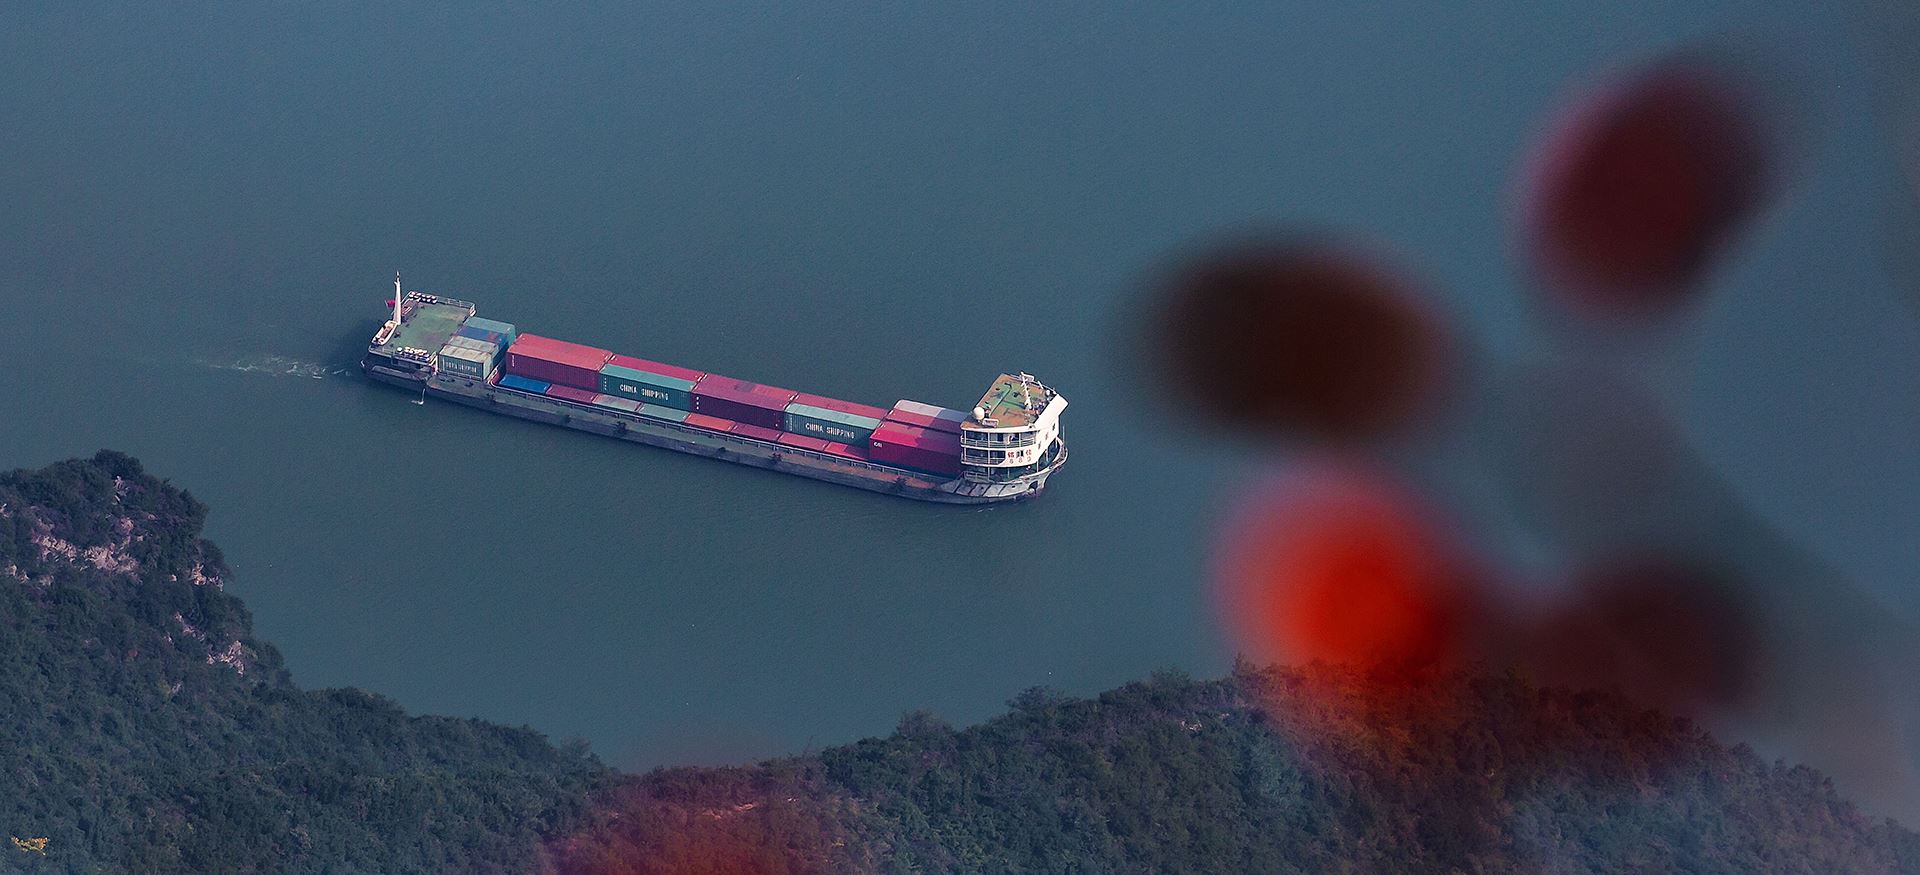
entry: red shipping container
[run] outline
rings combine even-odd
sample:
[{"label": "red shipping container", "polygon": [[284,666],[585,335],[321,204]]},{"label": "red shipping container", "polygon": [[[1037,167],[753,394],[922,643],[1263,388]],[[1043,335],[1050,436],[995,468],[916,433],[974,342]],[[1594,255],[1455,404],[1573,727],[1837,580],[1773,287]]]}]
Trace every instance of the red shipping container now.
[{"label": "red shipping container", "polygon": [[780,444],[817,451],[825,451],[832,443],[823,439],[808,436],[786,433],[781,433],[777,439]]},{"label": "red shipping container", "polygon": [[702,372],[677,366],[646,360],[624,355],[614,354],[604,363],[628,368],[648,373],[682,379],[697,383],[706,375]]},{"label": "red shipping container", "polygon": [[761,385],[733,378],[710,374],[698,383],[691,394],[693,411],[777,430],[783,425],[785,408],[797,393],[791,390]]},{"label": "red shipping container", "polygon": [[885,421],[901,423],[919,428],[933,430],[958,435],[962,432],[961,424],[968,416],[963,412],[905,400],[896,403],[895,407],[884,415]]},{"label": "red shipping container", "polygon": [[550,386],[545,394],[550,397],[558,398],[583,404],[591,404],[598,393],[579,389],[563,385],[555,384]]},{"label": "red shipping container", "polygon": [[736,423],[731,430],[731,433],[737,435],[769,442],[776,442],[782,434],[777,430],[744,423]]},{"label": "red shipping container", "polygon": [[960,443],[957,435],[890,421],[882,425],[870,438],[869,456],[873,461],[956,476],[960,470]]},{"label": "red shipping container", "polygon": [[829,454],[863,462],[869,461],[868,455],[863,447],[836,442],[829,442],[824,450]]},{"label": "red shipping container", "polygon": [[685,424],[723,433],[729,432],[735,425],[733,421],[721,418],[690,412],[684,421]]},{"label": "red shipping container", "polygon": [[791,404],[801,404],[881,420],[886,418],[888,411],[878,407],[805,393],[799,393],[791,400]]},{"label": "red shipping container", "polygon": [[605,350],[531,334],[521,334],[509,348],[505,370],[509,373],[529,378],[596,392],[599,388],[599,369],[612,354]]}]

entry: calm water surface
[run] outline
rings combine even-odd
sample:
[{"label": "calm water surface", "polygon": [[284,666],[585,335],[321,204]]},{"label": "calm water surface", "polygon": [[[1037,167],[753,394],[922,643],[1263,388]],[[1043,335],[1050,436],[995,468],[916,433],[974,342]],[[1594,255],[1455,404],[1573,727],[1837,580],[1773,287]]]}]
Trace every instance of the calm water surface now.
[{"label": "calm water surface", "polygon": [[[364,686],[420,712],[473,715],[583,738],[619,766],[742,760],[884,732],[911,707],[971,722],[1033,684],[1089,693],[1170,665],[1209,675],[1229,664],[1204,598],[1205,534],[1254,459],[1184,432],[1142,401],[1118,343],[1119,307],[1168,252],[1207,233],[1264,221],[1364,228],[1422,270],[1463,326],[1496,358],[1534,349],[1503,223],[1507,180],[1538,119],[1592,70],[1722,32],[1788,37],[1783,61],[1803,66],[1815,112],[1811,170],[1725,284],[1741,306],[1716,302],[1678,348],[1666,385],[1696,439],[1751,501],[1903,613],[1920,499],[1911,310],[1888,222],[1910,216],[1887,115],[1893,43],[1878,7],[1793,11],[1762,3],[1616,5],[1603,14],[1573,3],[1520,15],[1401,3],[1361,15],[1322,4],[1252,4],[1202,13],[1015,6],[942,11],[691,4],[557,15],[522,7],[474,13],[234,7],[209,15],[9,10],[0,36],[0,466],[36,465],[108,446],[130,452],[206,501],[240,594],[305,686]],[[928,506],[487,415],[362,383],[353,367],[397,267],[413,287],[477,300],[483,315],[636,355],[883,405],[902,396],[963,407],[1003,368],[1031,370],[1067,394],[1074,459],[1041,502],[987,510]]]}]

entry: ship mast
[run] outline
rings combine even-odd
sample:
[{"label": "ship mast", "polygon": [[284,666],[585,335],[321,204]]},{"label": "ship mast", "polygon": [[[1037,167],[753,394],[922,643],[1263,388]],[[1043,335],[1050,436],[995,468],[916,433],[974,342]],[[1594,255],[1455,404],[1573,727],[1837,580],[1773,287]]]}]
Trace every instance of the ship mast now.
[{"label": "ship mast", "polygon": [[400,272],[396,270],[394,284],[395,288],[394,297],[394,307],[393,320],[395,325],[399,324],[402,318],[401,303],[402,296]]}]

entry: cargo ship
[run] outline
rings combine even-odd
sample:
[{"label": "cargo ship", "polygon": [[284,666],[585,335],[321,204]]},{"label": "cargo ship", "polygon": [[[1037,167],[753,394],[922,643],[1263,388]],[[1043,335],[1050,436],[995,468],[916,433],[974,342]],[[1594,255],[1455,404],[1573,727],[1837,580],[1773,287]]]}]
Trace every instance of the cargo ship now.
[{"label": "cargo ship", "polygon": [[1067,399],[1029,374],[1017,371],[998,375],[970,411],[902,399],[885,408],[784,389],[520,331],[517,325],[481,317],[471,302],[402,288],[396,273],[390,316],[372,338],[361,368],[372,379],[418,393],[417,402],[430,397],[635,442],[921,500],[975,505],[1037,496],[1068,457],[1060,421]]}]

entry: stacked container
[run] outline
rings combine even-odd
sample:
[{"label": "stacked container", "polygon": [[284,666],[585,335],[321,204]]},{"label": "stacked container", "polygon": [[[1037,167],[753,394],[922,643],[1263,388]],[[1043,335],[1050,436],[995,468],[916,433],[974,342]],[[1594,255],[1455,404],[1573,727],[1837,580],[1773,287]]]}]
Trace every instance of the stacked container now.
[{"label": "stacked container", "polygon": [[878,408],[830,398],[801,393],[784,410],[783,429],[790,433],[849,443],[864,443],[885,418],[887,411]]},{"label": "stacked container", "polygon": [[709,374],[699,381],[691,393],[693,412],[777,430],[784,424],[785,409],[797,393],[791,390],[761,385],[733,378]]},{"label": "stacked container", "polygon": [[598,394],[600,386],[600,369],[612,354],[605,350],[531,334],[521,334],[508,349],[506,371],[512,374]]},{"label": "stacked container", "polygon": [[691,410],[691,390],[707,375],[697,371],[621,355],[613,355],[599,370],[599,391],[603,394],[686,410]]},{"label": "stacked container", "polygon": [[909,400],[900,400],[884,417],[886,421],[958,435],[962,431],[961,426],[969,417],[968,413]]},{"label": "stacked container", "polygon": [[873,461],[951,476],[959,475],[961,448],[958,434],[891,421],[883,424],[872,433],[869,443],[869,456]]},{"label": "stacked container", "polygon": [[768,442],[777,442],[781,435],[779,430],[750,424],[742,422],[737,422],[729,433]]},{"label": "stacked container", "polygon": [[604,394],[595,394],[591,403],[595,405],[629,413],[637,413],[641,406],[640,402],[629,399],[612,397]]},{"label": "stacked container", "polygon": [[778,436],[778,444],[817,451],[825,451],[833,443],[823,439],[798,434],[786,433]]},{"label": "stacked container", "polygon": [[553,384],[545,394],[549,397],[557,398],[582,404],[591,404],[598,395],[594,392],[560,384]]},{"label": "stacked container", "polygon": [[504,374],[498,379],[497,384],[502,387],[535,394],[545,394],[552,385],[544,381],[536,380],[511,374]]},{"label": "stacked container", "polygon": [[856,461],[868,461],[870,457],[866,449],[866,444],[851,445],[837,442],[830,442],[823,450],[829,454]]},{"label": "stacked container", "polygon": [[722,433],[730,432],[736,423],[731,420],[699,413],[688,413],[683,420],[684,424]]},{"label": "stacked container", "polygon": [[438,355],[439,368],[443,371],[475,379],[486,380],[491,376],[501,348],[497,343],[486,342],[463,336],[454,336],[442,347]]},{"label": "stacked container", "polygon": [[691,414],[681,409],[649,404],[641,404],[635,412],[643,416],[666,421],[678,423],[685,422]]},{"label": "stacked container", "polygon": [[517,329],[513,324],[477,317],[468,317],[460,331],[461,335],[484,340],[490,338],[477,335],[487,335],[499,342],[502,347],[510,346],[517,337]]}]

